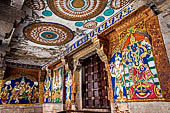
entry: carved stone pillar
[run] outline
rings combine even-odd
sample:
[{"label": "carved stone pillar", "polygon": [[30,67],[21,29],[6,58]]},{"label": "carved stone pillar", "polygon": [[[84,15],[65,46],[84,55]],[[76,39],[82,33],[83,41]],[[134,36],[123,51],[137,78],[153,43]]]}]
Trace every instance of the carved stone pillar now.
[{"label": "carved stone pillar", "polygon": [[75,85],[74,84],[75,88],[74,86],[74,93],[75,91],[74,95],[75,103],[75,107],[76,111],[78,109],[80,109],[80,100],[81,102],[80,93],[80,76],[81,70],[80,72],[82,65],[82,61],[81,63],[80,59],[76,58],[74,58],[73,62],[74,60],[74,68],[73,73]]},{"label": "carved stone pillar", "polygon": [[[65,67],[66,74],[67,73],[71,75],[73,75],[73,60],[72,58],[64,57],[61,58],[62,63]],[[74,102],[74,96],[72,92],[74,92],[73,89],[74,85],[73,87],[74,83],[74,78],[73,80],[74,76],[72,76],[70,79],[72,80],[71,89],[71,103],[69,104],[65,104],[65,109],[68,110],[74,110],[75,109],[74,105],[75,107]],[[65,83],[65,80],[64,81]],[[64,86],[65,88],[65,85]]]}]

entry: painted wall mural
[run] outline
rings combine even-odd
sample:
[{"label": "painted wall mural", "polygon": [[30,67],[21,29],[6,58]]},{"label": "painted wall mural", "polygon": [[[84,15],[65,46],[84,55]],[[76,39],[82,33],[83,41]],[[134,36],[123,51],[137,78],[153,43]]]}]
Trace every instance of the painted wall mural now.
[{"label": "painted wall mural", "polygon": [[50,103],[51,101],[52,95],[51,94],[52,84],[51,83],[52,79],[51,74],[51,70],[48,70],[47,68],[47,73],[46,78],[44,84],[44,95],[43,102],[46,103]]},{"label": "painted wall mural", "polygon": [[71,89],[72,83],[73,79],[72,81],[73,77],[72,76],[68,71],[65,76],[65,103],[71,103]]},{"label": "painted wall mural", "polygon": [[32,104],[39,103],[39,85],[37,81],[32,79],[32,78],[25,76],[20,76],[18,77],[11,77],[5,80],[5,82],[2,88],[1,87],[0,96],[0,104]]},{"label": "painted wall mural", "polygon": [[54,23],[43,22],[41,23],[32,24],[24,28],[24,32],[25,38],[26,38],[34,42],[46,45],[61,45],[66,43],[73,39],[74,36],[71,30],[68,28],[62,25]]},{"label": "painted wall mural", "polygon": [[52,102],[58,103],[62,103],[63,101],[63,67],[55,69],[54,68],[53,73],[52,88]]},{"label": "painted wall mural", "polygon": [[110,67],[112,83],[114,99],[118,101],[130,99],[149,99],[162,98],[162,93],[160,85],[156,68],[154,60],[153,51],[152,53],[151,39],[147,33],[146,34],[145,30],[140,31],[133,27],[127,30],[130,31],[125,33],[127,34],[124,34],[124,39],[121,40],[121,47],[116,51],[114,51],[110,62]]},{"label": "painted wall mural", "polygon": [[62,103],[63,101],[63,67],[58,67],[52,70],[53,71],[51,74],[51,70],[47,70],[48,72],[45,80],[44,87],[44,103]]}]

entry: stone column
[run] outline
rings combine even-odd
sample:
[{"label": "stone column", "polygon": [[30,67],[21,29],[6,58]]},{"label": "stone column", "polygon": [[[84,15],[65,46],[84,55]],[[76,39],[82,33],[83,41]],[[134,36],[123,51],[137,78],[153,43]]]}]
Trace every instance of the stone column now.
[{"label": "stone column", "polygon": [[[71,60],[72,58],[66,58],[66,57],[63,57],[61,58],[62,64],[65,66],[65,72],[67,72],[64,74],[64,82],[65,82],[65,75],[68,72],[69,74],[72,74],[72,71],[70,70],[70,67],[72,69],[73,68],[73,65],[71,66],[72,62],[71,62],[72,60]],[[71,97],[71,103],[70,104],[65,104],[64,107],[65,110],[72,110],[72,103],[74,102],[72,101],[72,97]],[[65,87],[65,83],[63,83],[63,87]],[[63,100],[65,100],[65,95]],[[65,92],[64,90],[63,91]],[[65,88],[64,89],[65,89]],[[72,90],[71,91],[72,91]],[[65,94],[66,95],[66,94]]]},{"label": "stone column", "polygon": [[80,82],[81,84],[80,79],[80,72],[81,74],[80,70],[82,65],[79,59],[75,58],[74,58],[73,62],[74,66],[73,72],[74,82],[73,87],[74,85],[73,89],[73,93],[72,94],[74,97],[74,103],[75,107],[74,105],[75,110],[81,109],[80,104],[82,102],[80,102],[82,98],[80,98]]}]

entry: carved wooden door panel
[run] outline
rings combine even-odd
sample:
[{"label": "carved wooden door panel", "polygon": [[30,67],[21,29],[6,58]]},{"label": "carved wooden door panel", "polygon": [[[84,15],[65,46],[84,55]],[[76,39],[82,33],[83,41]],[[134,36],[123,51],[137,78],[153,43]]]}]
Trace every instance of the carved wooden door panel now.
[{"label": "carved wooden door panel", "polygon": [[83,107],[86,108],[109,108],[108,92],[107,89],[108,85],[107,74],[105,70],[105,66],[104,64],[97,55],[94,55],[84,60],[83,65],[84,69],[83,80],[83,85],[82,89],[83,95]]}]

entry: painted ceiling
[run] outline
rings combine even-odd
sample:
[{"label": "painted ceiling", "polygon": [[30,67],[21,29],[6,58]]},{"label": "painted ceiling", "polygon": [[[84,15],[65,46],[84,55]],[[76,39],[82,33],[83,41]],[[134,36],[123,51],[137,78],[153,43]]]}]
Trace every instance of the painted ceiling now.
[{"label": "painted ceiling", "polygon": [[115,14],[132,2],[134,0],[26,0],[24,4],[23,9],[25,12],[25,17],[19,22],[20,26],[15,30],[15,33],[11,43],[11,50],[7,57],[7,61],[12,62],[37,65],[43,66],[51,60],[58,56],[60,53],[93,30],[99,26]]}]

